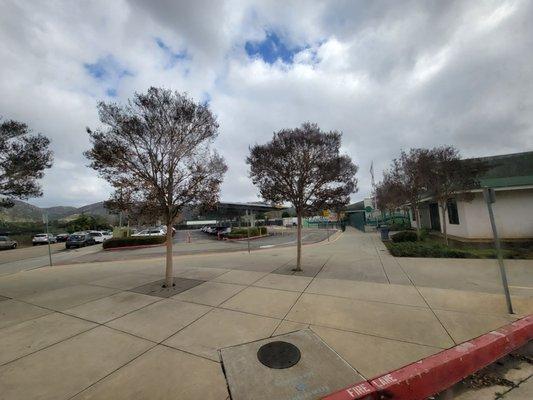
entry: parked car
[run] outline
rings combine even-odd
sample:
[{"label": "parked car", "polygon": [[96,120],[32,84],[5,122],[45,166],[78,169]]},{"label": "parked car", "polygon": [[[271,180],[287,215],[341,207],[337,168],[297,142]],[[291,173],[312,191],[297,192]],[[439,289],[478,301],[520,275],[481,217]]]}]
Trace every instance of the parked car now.
[{"label": "parked car", "polygon": [[57,234],[56,237],[57,242],[66,242],[69,236],[69,234],[67,233],[60,233],[62,234]]},{"label": "parked car", "polygon": [[150,228],[141,231],[130,236],[165,236],[166,234],[165,230],[161,228]]},{"label": "parked car", "polygon": [[221,236],[225,236],[231,233],[231,227],[219,227],[217,234]]},{"label": "parked car", "polygon": [[110,231],[101,231],[104,237],[104,240],[107,240],[112,238],[113,237],[113,233]]},{"label": "parked car", "polygon": [[89,235],[93,237],[96,243],[103,243],[106,238],[103,233],[104,232],[98,231],[88,231]]},{"label": "parked car", "polygon": [[65,243],[66,250],[74,247],[83,247],[96,244],[96,242],[93,236],[86,232],[77,232],[70,235]]},{"label": "parked car", "polygon": [[216,227],[212,227],[209,232],[211,234],[219,236],[223,236],[226,235],[231,232],[231,227],[217,226]]},{"label": "parked car", "polygon": [[41,233],[43,234],[38,234],[34,236],[32,240],[32,244],[33,246],[38,245],[52,243],[57,243],[57,240],[55,236],[51,234]]},{"label": "parked car", "polygon": [[17,241],[13,240],[6,236],[0,236],[0,249],[14,249],[16,248],[18,244]]}]

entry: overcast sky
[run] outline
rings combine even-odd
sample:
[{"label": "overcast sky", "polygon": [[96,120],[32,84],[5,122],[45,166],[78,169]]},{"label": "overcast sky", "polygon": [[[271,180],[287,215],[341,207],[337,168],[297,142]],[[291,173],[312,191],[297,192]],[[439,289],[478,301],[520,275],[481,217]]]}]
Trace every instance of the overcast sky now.
[{"label": "overcast sky", "polygon": [[230,166],[221,191],[223,201],[255,201],[258,193],[249,181],[245,161],[250,144],[267,142],[275,130],[297,126],[306,121],[317,122],[324,130],[335,129],[343,132],[343,149],[359,166],[359,192],[351,196],[354,201],[370,194],[370,166],[373,159],[377,181],[392,158],[403,149],[447,144],[458,146],[463,156],[479,156],[533,150],[533,1],[306,1],[206,1],[146,0],[58,1],[0,0],[0,117],[22,121],[51,139],[56,161],[43,180],[44,197],[29,201],[38,206],[67,205],[79,206],[108,198],[109,186],[88,168],[82,152],[90,147],[85,127],[98,127],[96,105],[99,100],[123,102],[135,93],[154,85],[188,92],[195,100],[208,102],[220,122],[220,133],[215,145]]}]

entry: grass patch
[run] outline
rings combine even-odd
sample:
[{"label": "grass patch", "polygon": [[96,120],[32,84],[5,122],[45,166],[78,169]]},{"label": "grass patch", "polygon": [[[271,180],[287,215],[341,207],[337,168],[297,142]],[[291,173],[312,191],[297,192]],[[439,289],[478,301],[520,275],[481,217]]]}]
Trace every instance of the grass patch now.
[{"label": "grass patch", "polygon": [[163,244],[166,240],[166,236],[135,236],[137,237],[113,238],[104,241],[103,246],[104,249],[114,248],[135,246],[146,245],[150,245]]}]

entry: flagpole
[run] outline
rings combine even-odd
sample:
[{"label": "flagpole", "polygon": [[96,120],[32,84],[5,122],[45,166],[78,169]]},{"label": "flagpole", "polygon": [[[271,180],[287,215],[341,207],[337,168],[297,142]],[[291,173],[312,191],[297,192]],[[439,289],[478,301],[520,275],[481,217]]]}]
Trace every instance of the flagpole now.
[{"label": "flagpole", "polygon": [[372,194],[372,206],[375,211],[376,208],[375,189],[376,189],[375,184],[374,171],[373,164],[373,160],[371,161],[370,172],[371,176]]}]

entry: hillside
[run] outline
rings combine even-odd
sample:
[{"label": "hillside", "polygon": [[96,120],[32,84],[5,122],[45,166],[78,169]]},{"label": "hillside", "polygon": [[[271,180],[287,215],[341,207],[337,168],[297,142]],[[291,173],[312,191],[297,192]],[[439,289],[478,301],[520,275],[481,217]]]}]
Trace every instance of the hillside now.
[{"label": "hillside", "polygon": [[54,220],[61,219],[70,220],[76,218],[79,214],[97,215],[107,217],[111,216],[108,211],[104,208],[103,202],[99,202],[80,207],[79,208],[68,206],[57,206],[45,208],[41,208],[27,203],[26,202],[15,200],[15,206],[7,209],[0,209],[0,220],[8,222],[23,222],[42,221],[42,216],[44,213],[48,214],[49,220]]}]

